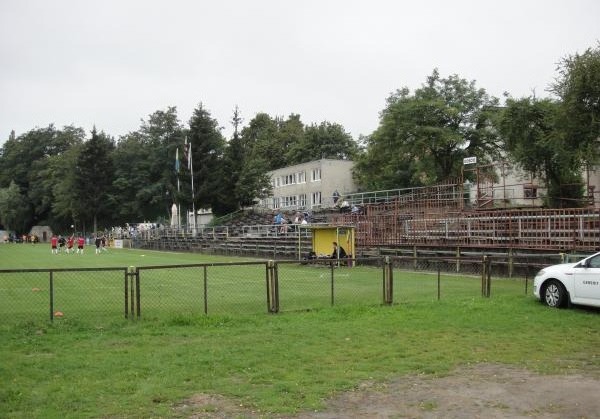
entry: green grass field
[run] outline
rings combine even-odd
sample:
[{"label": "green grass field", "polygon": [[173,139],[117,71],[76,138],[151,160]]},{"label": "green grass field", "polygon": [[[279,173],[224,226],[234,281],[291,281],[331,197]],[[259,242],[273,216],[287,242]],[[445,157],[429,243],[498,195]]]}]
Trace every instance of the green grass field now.
[{"label": "green grass field", "polygon": [[[218,256],[125,249],[113,249],[98,255],[89,250],[83,255],[51,254],[48,247],[17,244],[0,248],[8,257],[2,259],[12,263],[7,268],[53,268],[51,285],[49,271],[0,273],[0,323],[50,318],[50,313],[61,312],[64,316],[61,320],[75,320],[101,326],[125,316],[125,290],[133,284],[125,279],[125,271],[132,266],[140,268],[141,312],[145,318],[162,318],[177,315],[219,314],[250,314],[266,312],[267,306],[265,261]],[[278,267],[280,311],[294,311],[325,308],[334,305],[377,305],[383,302],[382,268],[374,266],[332,267],[324,265],[303,265],[296,262],[279,262]],[[440,299],[455,299],[474,298],[481,294],[480,278],[474,274],[470,276],[442,273],[439,283],[436,272],[418,272],[395,269],[394,302],[432,301],[438,299],[438,285]],[[493,293],[500,295],[524,296],[525,288],[523,279],[494,281]],[[66,271],[59,269],[80,269]]]},{"label": "green grass field", "polygon": [[0,269],[39,268],[75,268],[145,266],[172,264],[182,264],[203,263],[251,260],[255,259],[226,258],[221,256],[203,255],[186,253],[162,252],[147,250],[125,249],[110,249],[100,255],[96,255],[94,246],[86,246],[83,255],[67,254],[52,255],[49,244],[40,243],[35,245],[29,244],[0,244]]},{"label": "green grass field", "polygon": [[[142,271],[142,319],[134,321],[122,318],[122,275],[113,278],[104,271],[99,278],[57,273],[56,281],[65,317],[50,323],[43,288],[47,273],[39,279],[24,274],[0,278],[4,294],[0,296],[0,397],[0,417],[178,417],[182,411],[174,409],[187,399],[198,393],[219,394],[267,416],[322,408],[324,400],[337,392],[353,389],[365,380],[382,381],[408,373],[443,374],[460,365],[483,362],[507,363],[549,373],[589,370],[599,373],[600,319],[598,309],[550,310],[524,293],[523,280],[494,280],[491,298],[481,298],[478,278],[443,274],[440,302],[437,298],[437,275],[429,273],[394,272],[394,306],[381,305],[381,268],[364,267],[335,269],[336,304],[331,307],[329,269],[282,263],[279,273],[282,314],[266,315],[264,265],[209,268],[209,316],[203,314],[201,297],[203,268]],[[236,258],[129,250],[113,251],[97,256],[88,250],[86,255],[50,255],[49,246],[0,245],[0,269],[87,267],[116,267],[249,261]],[[14,301],[42,307],[39,318],[13,319]],[[13,294],[8,296],[8,281]]]}]

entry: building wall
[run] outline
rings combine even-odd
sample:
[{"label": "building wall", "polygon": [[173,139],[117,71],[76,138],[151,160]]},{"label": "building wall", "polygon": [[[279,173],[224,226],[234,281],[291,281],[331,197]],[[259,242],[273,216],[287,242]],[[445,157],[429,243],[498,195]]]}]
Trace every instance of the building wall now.
[{"label": "building wall", "polygon": [[[470,181],[465,181],[464,187],[472,207],[485,208],[528,207],[540,207],[543,203],[543,198],[546,193],[546,189],[542,182],[534,177],[515,166],[509,163],[503,162],[493,164],[494,176],[488,176],[482,169],[481,174],[472,176]],[[476,168],[471,168],[470,172],[476,172]],[[483,166],[487,169],[490,166]]]},{"label": "building wall", "polygon": [[356,191],[356,186],[352,178],[352,169],[354,165],[353,161],[342,160],[322,159],[315,161],[287,167],[269,172],[273,188],[271,197],[261,200],[261,205],[273,209],[277,208],[286,209],[307,209],[326,208],[334,206],[333,194],[336,189],[341,196]]},{"label": "building wall", "polygon": [[[485,207],[541,207],[544,203],[544,199],[547,195],[547,189],[543,180],[535,177],[516,166],[508,163],[498,163],[494,165],[495,181],[488,181],[482,176],[478,185],[474,180],[465,184],[465,191],[469,191],[469,200],[474,207],[477,203],[478,187],[482,203],[488,202],[489,198],[493,204]],[[582,170],[581,179],[584,187],[588,190],[584,190],[584,197],[588,197],[595,207],[600,207],[600,167],[595,166],[587,170]]]}]

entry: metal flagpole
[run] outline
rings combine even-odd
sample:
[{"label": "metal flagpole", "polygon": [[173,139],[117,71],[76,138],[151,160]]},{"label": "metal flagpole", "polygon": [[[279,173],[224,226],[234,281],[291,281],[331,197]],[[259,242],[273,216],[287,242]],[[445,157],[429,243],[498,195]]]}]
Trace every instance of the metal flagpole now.
[{"label": "metal flagpole", "polygon": [[195,236],[196,232],[196,222],[195,201],[194,183],[193,168],[193,161],[192,156],[191,141],[189,144],[189,164],[191,176],[192,199],[193,224],[193,233]]},{"label": "metal flagpole", "polygon": [[[179,154],[179,150],[177,147],[176,152],[176,165],[177,181],[177,185],[178,197],[179,199],[180,187],[180,181],[179,177],[180,165]],[[178,231],[181,227],[181,217],[180,202],[178,202],[177,205],[178,214],[177,225]]]},{"label": "metal flagpole", "polygon": [[187,154],[188,164],[188,168],[190,171],[191,180],[192,198],[192,211],[193,221],[192,225],[193,233],[196,234],[196,224],[195,201],[194,181],[193,170],[193,164],[192,153],[191,142],[188,143],[187,137],[186,135],[185,141],[185,145]]}]

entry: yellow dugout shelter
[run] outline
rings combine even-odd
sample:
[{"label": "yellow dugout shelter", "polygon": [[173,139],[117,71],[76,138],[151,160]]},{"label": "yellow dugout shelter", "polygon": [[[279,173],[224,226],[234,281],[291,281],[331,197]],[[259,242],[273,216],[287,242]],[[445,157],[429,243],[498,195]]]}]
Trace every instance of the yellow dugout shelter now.
[{"label": "yellow dugout shelter", "polygon": [[333,242],[335,242],[345,250],[349,258],[355,257],[355,227],[351,226],[305,226],[312,231],[312,250],[318,258],[327,257],[331,256],[333,248]]}]

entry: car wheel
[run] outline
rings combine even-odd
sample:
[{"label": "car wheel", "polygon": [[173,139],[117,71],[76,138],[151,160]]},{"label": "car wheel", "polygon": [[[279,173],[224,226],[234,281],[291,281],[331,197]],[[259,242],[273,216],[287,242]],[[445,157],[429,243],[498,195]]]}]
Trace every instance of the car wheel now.
[{"label": "car wheel", "polygon": [[550,280],[545,287],[543,294],[543,302],[550,307],[559,308],[565,306],[568,298],[566,290],[563,285],[559,281],[555,280]]}]

